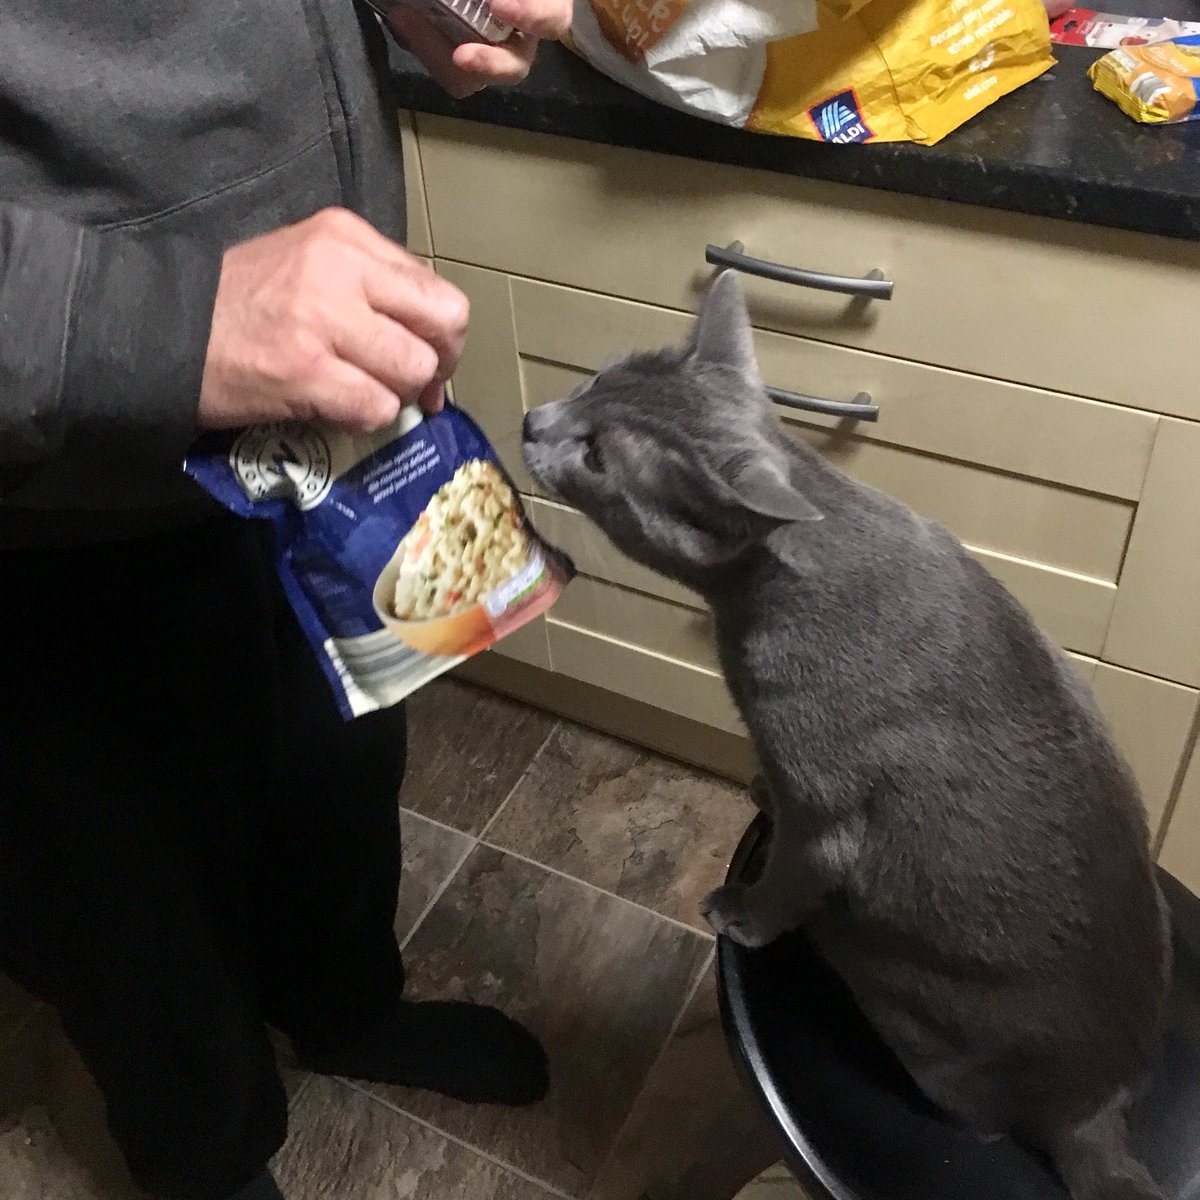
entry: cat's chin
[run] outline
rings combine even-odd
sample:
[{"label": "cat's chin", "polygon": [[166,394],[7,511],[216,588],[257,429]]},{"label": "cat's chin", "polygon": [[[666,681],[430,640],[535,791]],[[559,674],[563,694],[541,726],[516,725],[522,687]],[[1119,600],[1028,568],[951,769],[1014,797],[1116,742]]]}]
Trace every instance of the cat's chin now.
[{"label": "cat's chin", "polygon": [[563,495],[539,469],[527,446],[523,451],[523,458],[526,469],[536,484],[548,499],[565,504],[569,503]]}]

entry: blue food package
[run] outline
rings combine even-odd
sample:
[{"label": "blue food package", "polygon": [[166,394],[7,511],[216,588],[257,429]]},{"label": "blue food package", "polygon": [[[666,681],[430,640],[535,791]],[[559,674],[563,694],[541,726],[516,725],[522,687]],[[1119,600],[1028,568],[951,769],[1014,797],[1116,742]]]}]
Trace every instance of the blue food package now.
[{"label": "blue food package", "polygon": [[439,414],[427,416],[406,407],[395,424],[373,435],[353,435],[319,423],[279,423],[204,435],[186,456],[185,471],[221,504],[241,517],[268,519],[274,527],[278,576],[347,720],[396,703],[420,687],[548,610],[575,572],[569,559],[538,537],[525,516],[517,490],[478,425],[449,402]]}]

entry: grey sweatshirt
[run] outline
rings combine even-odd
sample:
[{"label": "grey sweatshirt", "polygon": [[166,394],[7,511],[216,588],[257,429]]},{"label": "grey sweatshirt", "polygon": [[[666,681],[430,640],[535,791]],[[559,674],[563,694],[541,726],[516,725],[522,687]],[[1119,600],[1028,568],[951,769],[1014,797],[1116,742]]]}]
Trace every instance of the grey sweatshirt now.
[{"label": "grey sweatshirt", "polygon": [[403,180],[396,115],[386,96],[384,37],[374,17],[348,0],[7,0],[0,21],[0,549],[101,540],[194,519],[208,504],[180,470],[191,439],[222,251],[233,243],[337,204],[355,209],[391,238],[404,238]]}]

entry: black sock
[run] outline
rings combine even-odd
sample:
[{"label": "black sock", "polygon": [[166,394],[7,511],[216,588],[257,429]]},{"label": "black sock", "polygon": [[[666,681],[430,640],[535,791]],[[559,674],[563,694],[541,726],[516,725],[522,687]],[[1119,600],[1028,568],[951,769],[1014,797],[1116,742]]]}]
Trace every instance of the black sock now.
[{"label": "black sock", "polygon": [[285,1200],[269,1171],[264,1171],[244,1187],[232,1195],[228,1200]]},{"label": "black sock", "polygon": [[549,1086],[546,1055],[537,1040],[523,1027],[494,1008],[458,1002],[399,1002],[392,1014],[371,1029],[339,1044],[296,1048],[302,1065],[319,1073],[432,1090],[465,1102],[516,1105],[534,1104],[544,1098]]}]

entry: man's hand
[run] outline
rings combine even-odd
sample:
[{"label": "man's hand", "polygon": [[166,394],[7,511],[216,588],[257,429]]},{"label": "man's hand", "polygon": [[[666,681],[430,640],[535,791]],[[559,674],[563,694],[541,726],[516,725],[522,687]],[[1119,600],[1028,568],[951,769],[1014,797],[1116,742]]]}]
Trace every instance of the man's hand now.
[{"label": "man's hand", "polygon": [[461,292],[356,215],[342,209],[328,209],[308,219],[232,247],[225,253],[217,293],[199,405],[199,425],[208,428],[237,427],[266,421],[323,419],[350,429],[372,432],[395,420],[402,405],[417,402],[430,411],[440,408],[443,382],[452,374],[465,341],[470,305]]},{"label": "man's hand", "polygon": [[433,26],[406,4],[395,4],[390,11],[388,21],[400,39],[422,62],[434,80],[453,97],[461,99],[490,85],[510,85],[520,83],[528,74],[536,53],[538,40],[558,40],[570,29],[573,0],[489,0],[494,17],[511,25],[519,32],[502,45],[469,44],[453,48]]}]

